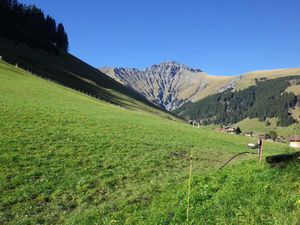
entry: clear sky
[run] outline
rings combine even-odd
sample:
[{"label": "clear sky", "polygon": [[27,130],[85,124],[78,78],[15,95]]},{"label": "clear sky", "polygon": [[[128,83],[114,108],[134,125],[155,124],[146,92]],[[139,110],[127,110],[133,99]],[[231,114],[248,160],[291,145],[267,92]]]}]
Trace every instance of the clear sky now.
[{"label": "clear sky", "polygon": [[107,66],[130,67],[142,68],[165,61],[174,60],[215,75],[235,75],[254,70],[296,67],[300,67],[300,0],[165,0],[19,0],[26,4],[34,4],[43,9],[46,14],[50,14],[58,22],[62,22],[69,36],[70,52],[95,67]]}]

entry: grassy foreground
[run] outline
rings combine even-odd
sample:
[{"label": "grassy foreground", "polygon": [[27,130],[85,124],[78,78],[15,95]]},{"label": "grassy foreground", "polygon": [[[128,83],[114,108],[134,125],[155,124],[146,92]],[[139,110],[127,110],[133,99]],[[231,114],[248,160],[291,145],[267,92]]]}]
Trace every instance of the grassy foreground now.
[{"label": "grassy foreground", "polygon": [[[219,133],[209,129],[196,129],[180,122],[173,121],[154,114],[137,109],[128,110],[99,101],[74,91],[35,77],[21,70],[0,62],[0,224],[300,224],[300,165],[292,165],[282,168],[271,168],[263,163],[258,163],[255,156],[246,156],[225,168],[221,172],[216,170],[233,154],[247,150],[246,145],[252,139]],[[189,222],[186,222],[187,191],[191,149],[193,153],[193,173]],[[265,154],[293,151],[284,145],[265,143]]]}]

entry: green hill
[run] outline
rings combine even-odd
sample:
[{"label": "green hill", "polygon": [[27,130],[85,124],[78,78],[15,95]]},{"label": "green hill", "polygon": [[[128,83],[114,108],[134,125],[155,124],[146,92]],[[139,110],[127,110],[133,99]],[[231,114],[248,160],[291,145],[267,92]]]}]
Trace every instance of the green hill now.
[{"label": "green hill", "polygon": [[244,132],[251,132],[255,131],[259,134],[265,134],[270,132],[271,130],[276,131],[277,135],[287,137],[292,135],[296,135],[300,133],[300,124],[295,123],[287,127],[283,127],[277,126],[277,121],[279,121],[275,118],[267,118],[267,119],[270,123],[270,125],[266,126],[266,122],[262,122],[260,121],[256,118],[251,119],[247,118],[235,124],[234,123],[234,127],[240,127],[240,129]]},{"label": "green hill", "polygon": [[[194,224],[296,224],[300,222],[299,164],[271,168],[263,162],[258,164],[256,156],[245,156],[234,162],[220,172],[217,169],[234,154],[247,150],[246,143],[253,141],[245,137],[223,134],[204,128],[198,129],[166,118],[164,114],[124,95],[118,94],[120,101],[129,105],[127,110],[32,75],[21,69],[0,61],[0,224]],[[193,151],[190,211],[190,220],[186,223],[187,191],[191,149]],[[265,143],[265,155],[291,151],[286,145]],[[41,71],[46,64],[41,60],[33,63]],[[47,65],[60,71],[60,65],[48,60]],[[117,96],[116,90],[104,90]]]},{"label": "green hill", "polygon": [[241,80],[238,81],[236,87],[235,85],[235,90],[242,90],[247,88],[253,85],[255,85],[256,82],[254,81],[257,79],[274,79],[288,76],[292,76],[299,75],[300,73],[300,68],[291,68],[287,69],[282,69],[266,70],[254,71],[246,73],[242,75]]},{"label": "green hill", "polygon": [[175,119],[168,112],[162,113],[161,109],[148,101],[143,97],[134,91],[127,88],[101,72],[72,55],[68,53],[61,52],[59,56],[51,54],[41,49],[33,49],[22,43],[9,40],[0,36],[0,55],[5,61],[29,71],[37,75],[71,88],[88,94],[105,101],[127,108],[132,108],[146,110],[164,115],[172,119]]},{"label": "green hill", "polygon": [[[257,118],[262,122],[266,120],[266,118],[278,118],[278,125],[284,127],[291,125],[299,120],[296,115],[296,109],[299,103],[299,97],[292,92],[288,92],[289,88],[296,86],[300,83],[300,75],[295,76],[287,76],[275,79],[268,79],[256,80],[256,84],[245,89],[238,91],[227,90],[223,92],[209,96],[206,98],[194,103],[190,102],[175,110],[174,112],[183,117],[199,121],[203,124],[222,124],[224,125],[233,124],[248,118]],[[292,110],[294,110],[294,116]]]}]

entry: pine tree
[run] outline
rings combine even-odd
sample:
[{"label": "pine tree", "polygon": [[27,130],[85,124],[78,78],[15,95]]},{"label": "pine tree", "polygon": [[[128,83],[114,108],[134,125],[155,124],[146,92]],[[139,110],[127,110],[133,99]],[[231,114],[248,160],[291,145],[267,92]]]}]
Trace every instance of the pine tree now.
[{"label": "pine tree", "polygon": [[237,127],[236,131],[236,135],[237,133],[238,135],[242,133],[241,129],[239,128],[241,127]]},{"label": "pine tree", "polygon": [[68,51],[68,37],[65,31],[63,24],[59,23],[57,27],[57,45],[62,49],[66,51]]},{"label": "pine tree", "polygon": [[17,0],[0,0],[0,35],[18,42],[19,41],[25,43],[31,47],[36,48],[40,48],[54,54],[58,54],[58,50],[59,48],[65,51],[68,51],[68,37],[62,24],[59,24],[57,27],[55,21],[52,17],[44,15],[43,11],[35,6],[27,6],[18,2]]}]

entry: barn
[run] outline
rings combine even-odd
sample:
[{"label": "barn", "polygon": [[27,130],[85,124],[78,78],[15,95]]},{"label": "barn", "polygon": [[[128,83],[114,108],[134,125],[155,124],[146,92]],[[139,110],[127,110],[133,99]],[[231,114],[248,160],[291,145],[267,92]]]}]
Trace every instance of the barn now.
[{"label": "barn", "polygon": [[288,137],[289,142],[289,146],[292,147],[296,148],[300,148],[300,135],[294,135],[296,136],[292,136]]}]

